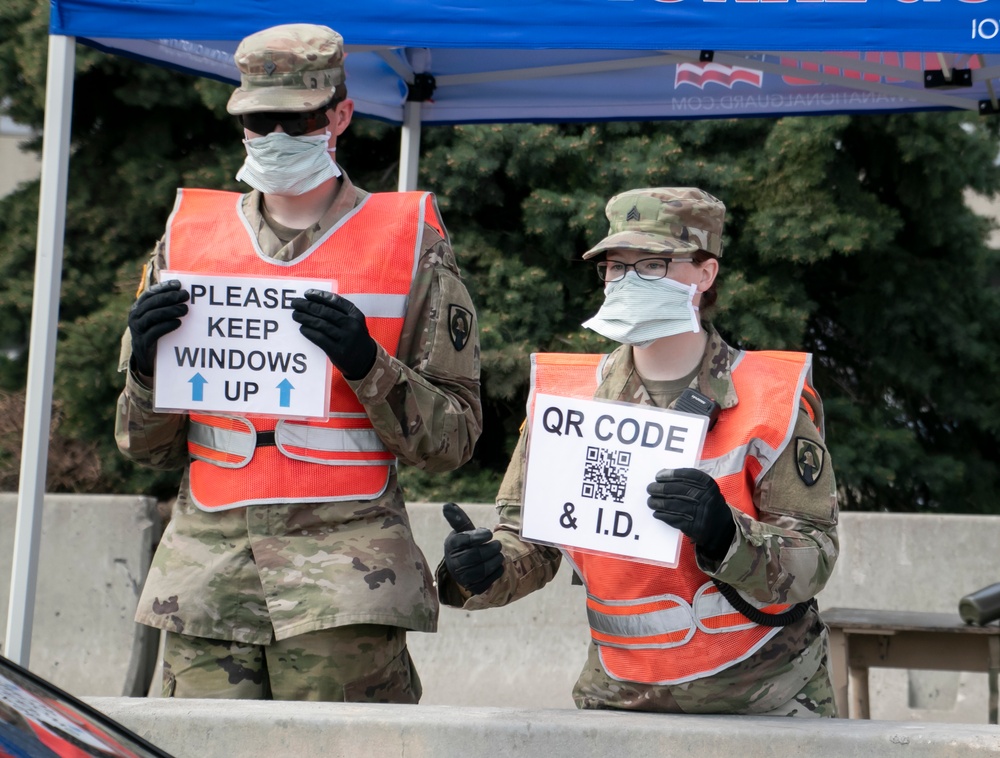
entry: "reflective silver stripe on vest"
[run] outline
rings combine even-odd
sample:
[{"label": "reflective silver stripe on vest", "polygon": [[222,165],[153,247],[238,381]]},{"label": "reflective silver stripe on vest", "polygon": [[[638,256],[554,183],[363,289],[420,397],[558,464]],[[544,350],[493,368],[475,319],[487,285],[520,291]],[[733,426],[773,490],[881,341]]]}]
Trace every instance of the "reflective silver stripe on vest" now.
[{"label": "reflective silver stripe on vest", "polygon": [[681,605],[671,608],[633,615],[620,615],[606,614],[588,607],[588,617],[591,628],[598,633],[619,637],[649,637],[674,633],[689,630],[693,625],[691,607],[678,598]]},{"label": "reflective silver stripe on vest", "polygon": [[382,452],[387,450],[374,429],[345,429],[311,426],[279,421],[275,430],[275,441],[279,447],[286,446],[298,447],[321,452],[349,452],[353,453]]},{"label": "reflective silver stripe on vest", "polygon": [[233,454],[241,457],[243,461],[235,462],[224,462],[202,456],[192,453],[192,457],[217,465],[228,468],[238,468],[246,465],[252,457],[256,444],[256,432],[249,423],[242,419],[233,419],[246,424],[247,431],[225,429],[193,420],[189,421],[188,441],[217,452]]},{"label": "reflective silver stripe on vest", "polygon": [[[667,648],[682,645],[699,629],[710,634],[721,634],[756,627],[755,623],[748,620],[718,628],[707,627],[703,624],[704,620],[726,615],[739,613],[720,593],[716,592],[712,582],[706,582],[696,591],[693,606],[675,594],[631,600],[603,601],[590,595],[590,600],[609,606],[637,606],[668,599],[679,604],[675,607],[656,611],[626,615],[615,615],[603,613],[588,606],[588,619],[592,630],[598,633],[625,639],[619,642],[599,641],[601,645],[629,649]],[[661,643],[642,642],[641,639],[682,632],[687,632],[684,639],[673,642]],[[768,605],[740,593],[750,604],[759,609]],[[631,637],[634,641],[624,641]]]},{"label": "reflective silver stripe on vest", "polygon": [[[294,459],[330,465],[390,465],[390,461],[369,461],[363,460],[333,461],[306,454],[288,452],[286,446],[324,453],[382,453],[387,449],[372,428],[348,429],[317,427],[282,421],[278,421],[275,430],[275,442],[279,450],[286,456]],[[236,418],[247,425],[247,432],[225,429],[192,420],[189,426],[188,441],[219,453],[238,455],[243,459],[236,462],[226,462],[192,453],[193,458],[226,468],[238,468],[246,465],[252,458],[256,445],[256,432],[246,420]]]},{"label": "reflective silver stripe on vest", "polygon": [[[711,634],[717,634],[752,628],[758,626],[738,612],[720,592],[716,591],[713,584],[709,583],[700,587],[696,594],[693,602],[695,622],[701,631]],[[742,619],[741,623],[715,628],[705,625],[703,621],[732,614],[736,614]],[[749,604],[758,609],[763,608],[771,604],[760,602],[737,590],[741,597]]]},{"label": "reflective silver stripe on vest", "polygon": [[408,295],[381,294],[377,293],[346,293],[343,297],[349,300],[367,317],[397,318],[403,318],[406,313]]},{"label": "reflective silver stripe on vest", "polygon": [[762,470],[757,479],[768,471],[777,459],[781,451],[773,448],[762,440],[758,438],[752,438],[745,444],[736,448],[722,456],[711,459],[703,459],[697,467],[717,480],[728,475],[736,474],[743,470],[747,457],[751,456],[757,459],[762,465]]},{"label": "reflective silver stripe on vest", "polygon": [[601,356],[596,369],[595,384],[595,393],[597,388],[603,383],[603,376],[605,367],[610,357],[610,353],[606,353]]},{"label": "reflective silver stripe on vest", "polygon": [[[717,480],[728,475],[736,474],[743,469],[747,456],[754,457],[761,465],[761,470],[755,479],[758,483],[771,468],[790,441],[793,434],[797,418],[797,409],[800,403],[806,378],[811,374],[811,356],[807,356],[799,375],[793,398],[795,405],[784,438],[775,448],[758,438],[752,438],[743,445],[715,459],[703,459],[697,467]],[[730,366],[730,371],[734,373],[746,355],[745,351],[740,351]]]}]

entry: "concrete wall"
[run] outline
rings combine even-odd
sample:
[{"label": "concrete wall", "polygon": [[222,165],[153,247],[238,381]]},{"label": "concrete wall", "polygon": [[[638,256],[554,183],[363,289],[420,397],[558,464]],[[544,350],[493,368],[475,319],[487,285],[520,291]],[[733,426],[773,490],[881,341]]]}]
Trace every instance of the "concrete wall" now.
[{"label": "concrete wall", "polygon": [[[590,638],[585,609],[585,594],[581,586],[571,586],[571,573],[561,570],[551,585],[507,607],[471,612],[442,607],[438,635],[412,634],[407,638],[424,686],[423,704],[436,705],[500,706],[530,708],[575,708],[570,691],[585,661]],[[414,533],[433,569],[443,556],[443,540],[451,530],[441,514],[441,504],[417,503],[408,506]],[[461,504],[477,526],[494,526],[498,518],[492,504]]]},{"label": "concrete wall", "polygon": [[[562,572],[548,588],[509,607],[471,613],[444,608],[438,635],[411,634],[408,639],[425,687],[421,707],[162,701],[158,698],[99,699],[101,709],[181,756],[242,755],[447,755],[461,748],[464,758],[488,753],[479,741],[488,740],[490,755],[587,756],[615,748],[625,755],[718,755],[720,750],[742,750],[750,755],[797,755],[822,750],[822,755],[878,755],[907,746],[908,755],[964,755],[946,750],[1000,751],[1000,729],[986,726],[986,676],[931,671],[937,681],[902,671],[872,671],[872,722],[790,723],[785,720],[678,717],[666,719],[633,714],[578,714],[569,693],[585,658],[588,639],[583,590]],[[159,529],[154,502],[147,498],[47,496],[45,506],[31,669],[77,696],[142,695],[143,670],[156,650],[156,637],[130,620]],[[820,596],[821,608],[844,606],[898,610],[955,611],[960,596],[999,579],[1000,517],[920,516],[846,513],[840,529],[842,552],[833,580]],[[415,533],[432,565],[437,565],[448,528],[437,503],[410,506]],[[6,610],[15,495],[0,495],[0,559],[0,612]],[[492,505],[466,505],[476,523],[490,526],[496,518]]]},{"label": "concrete wall", "polygon": [[970,190],[966,190],[964,197],[967,206],[979,215],[989,218],[993,223],[994,227],[988,238],[988,246],[995,249],[1000,248],[1000,211],[1000,200],[997,196],[991,197],[980,195]]},{"label": "concrete wall", "polygon": [[[156,654],[157,634],[132,622],[132,615],[159,530],[154,503],[149,498],[49,495],[45,504],[32,655],[29,667],[75,695],[143,694],[158,691],[157,679],[150,676],[150,661]],[[570,585],[570,573],[563,571],[547,588],[508,607],[475,612],[443,608],[438,635],[410,634],[410,646],[424,685],[423,704],[499,707],[572,709],[571,688],[586,658],[589,638],[582,587]],[[954,612],[961,596],[1000,579],[1000,561],[993,546],[1000,543],[1000,517],[945,516],[844,513],[840,529],[842,551],[832,580],[819,597],[821,606]],[[984,723],[987,705],[987,682],[984,674],[871,670],[872,717],[876,719]],[[418,503],[409,506],[415,533],[433,567],[440,561],[443,540],[449,530],[437,504]],[[6,549],[0,543],[0,616],[5,624],[16,495],[0,495],[0,538],[9,540]],[[463,504],[477,525],[493,525],[497,516],[491,504]]]},{"label": "concrete wall", "polygon": [[406,758],[711,758],[726,757],[759,758],[815,756],[825,758],[971,758],[1000,754],[1000,730],[978,726],[904,723],[882,721],[808,720],[759,717],[695,716],[556,710],[351,704],[99,698],[89,703],[178,758],[383,758],[390,755]]},{"label": "concrete wall", "polygon": [[[111,696],[145,694],[155,665],[157,633],[131,620],[160,530],[154,499],[134,496],[85,496],[47,494],[43,508],[31,652],[26,667],[74,695]],[[6,631],[17,495],[3,492],[0,498],[0,628]]]},{"label": "concrete wall", "polygon": [[[424,685],[423,703],[434,705],[471,705],[539,708],[573,708],[570,690],[585,661],[589,635],[584,608],[584,589],[570,584],[571,575],[562,569],[549,586],[509,607],[472,612],[443,608],[438,635],[411,634],[408,639]],[[819,597],[821,610],[838,606],[871,609],[955,612],[960,596],[1000,580],[1000,517],[843,513],[840,527],[841,553],[833,577]],[[873,719],[986,723],[988,692],[986,674],[872,669],[870,679]],[[440,513],[440,504],[414,504],[409,507],[415,533],[433,567],[441,560],[443,539],[450,530]],[[492,505],[463,504],[477,525],[492,526],[497,519]]]},{"label": "concrete wall", "polygon": [[40,172],[40,160],[33,154],[26,153],[20,150],[19,144],[24,141],[27,134],[24,129],[15,129],[7,120],[0,116],[0,122],[5,122],[9,125],[7,129],[0,123],[0,197],[10,193],[22,182],[36,178]]},{"label": "concrete wall", "polygon": [[[1000,581],[1000,516],[949,516],[866,513],[844,513],[840,528],[842,552],[830,584],[819,596],[821,609],[836,607],[957,613],[958,601],[964,595]],[[985,721],[988,705],[988,675],[961,672],[872,669],[870,673],[871,715],[873,719],[903,719],[976,723]]]}]

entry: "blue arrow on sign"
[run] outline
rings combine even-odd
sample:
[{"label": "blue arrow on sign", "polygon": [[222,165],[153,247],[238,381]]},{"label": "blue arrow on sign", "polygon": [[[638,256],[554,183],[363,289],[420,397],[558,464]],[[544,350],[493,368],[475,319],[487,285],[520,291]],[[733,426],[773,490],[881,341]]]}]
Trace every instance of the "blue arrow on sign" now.
[{"label": "blue arrow on sign", "polygon": [[192,385],[192,401],[195,402],[203,401],[203,386],[209,382],[200,373],[196,373],[189,381]]},{"label": "blue arrow on sign", "polygon": [[291,390],[295,388],[286,377],[276,386],[280,391],[280,402],[279,400],[280,407],[290,407],[290,398]]}]

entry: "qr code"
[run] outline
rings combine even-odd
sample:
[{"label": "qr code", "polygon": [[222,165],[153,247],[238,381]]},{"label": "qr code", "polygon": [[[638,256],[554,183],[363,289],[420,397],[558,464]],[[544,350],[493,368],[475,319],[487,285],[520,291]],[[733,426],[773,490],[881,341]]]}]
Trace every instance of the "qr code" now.
[{"label": "qr code", "polygon": [[622,503],[624,499],[631,456],[630,452],[613,450],[588,445],[586,452],[586,457],[581,496],[593,499],[610,500],[616,503]]}]

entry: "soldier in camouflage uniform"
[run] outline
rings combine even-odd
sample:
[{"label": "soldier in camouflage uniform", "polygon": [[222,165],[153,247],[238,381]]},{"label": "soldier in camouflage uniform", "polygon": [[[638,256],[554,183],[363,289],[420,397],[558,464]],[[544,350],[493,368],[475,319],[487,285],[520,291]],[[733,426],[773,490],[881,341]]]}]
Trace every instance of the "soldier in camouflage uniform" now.
[{"label": "soldier in camouflage uniform", "polygon": [[[782,626],[760,646],[725,665],[679,681],[634,681],[609,673],[601,646],[592,640],[588,660],[573,690],[578,708],[672,712],[815,716],[836,715],[828,664],[828,635],[812,599],[829,579],[839,550],[836,528],[838,513],[834,474],[823,438],[823,407],[807,377],[799,402],[785,410],[790,428],[785,448],[744,486],[751,494],[756,516],[725,502],[713,477],[696,470],[661,471],[648,487],[649,505],[658,519],[678,528],[685,536],[681,555],[693,555],[692,570],[731,586],[758,608],[768,604],[794,604],[805,615]],[[604,309],[587,325],[623,343],[603,364],[594,398],[671,409],[684,388],[693,388],[717,403],[724,413],[740,404],[732,373],[748,354],[728,346],[710,324],[696,332],[668,323],[684,320],[676,311],[670,315],[644,306],[639,293],[616,310],[608,287]],[[610,282],[619,276],[643,274],[650,281],[666,276],[697,291],[692,302],[704,309],[715,303],[715,280],[722,251],[723,204],[706,192],[690,188],[633,189],[608,202],[609,236],[583,256],[607,263],[601,277]],[[445,515],[454,529],[445,541],[445,558],[436,571],[442,603],[467,610],[501,606],[533,592],[552,580],[566,554],[556,547],[522,541],[519,536],[528,442],[524,430],[496,499],[500,522],[494,531],[475,527],[456,505],[446,504]],[[622,583],[632,581],[631,570],[621,569]],[[671,594],[669,577],[659,591]],[[588,583],[588,596],[593,606],[594,592]]]},{"label": "soldier in camouflage uniform", "polygon": [[[417,703],[421,686],[406,647],[406,630],[435,632],[439,610],[430,570],[413,537],[393,464],[383,493],[372,498],[314,502],[272,502],[209,512],[196,507],[191,487],[187,414],[154,412],[152,388],[156,339],[179,325],[188,295],[177,283],[160,282],[160,271],[168,265],[171,241],[166,234],[150,256],[124,338],[119,369],[127,374],[117,410],[116,437],[121,452],[131,460],[159,469],[185,469],[172,516],[157,550],[135,615],[138,622],[166,630],[162,694],[166,696]],[[481,430],[478,324],[443,225],[414,222],[416,262],[395,356],[369,337],[363,314],[345,298],[317,292],[291,303],[303,333],[323,348],[355,394],[384,448],[401,461],[431,471],[452,471],[469,459]],[[314,251],[370,197],[329,159],[313,188],[308,176],[284,176],[287,187],[272,186],[275,172],[264,162],[251,167],[250,144],[270,131],[328,136],[320,151],[321,160],[350,122],[354,104],[345,96],[342,37],[328,27],[286,24],[245,38],[235,54],[243,82],[230,99],[229,112],[240,115],[247,135],[251,190],[239,203],[244,223],[264,257],[289,262]]]}]

